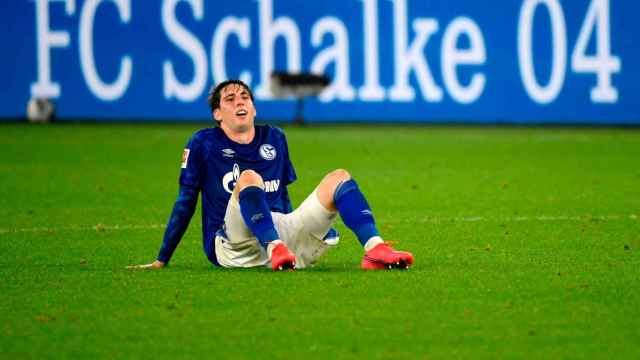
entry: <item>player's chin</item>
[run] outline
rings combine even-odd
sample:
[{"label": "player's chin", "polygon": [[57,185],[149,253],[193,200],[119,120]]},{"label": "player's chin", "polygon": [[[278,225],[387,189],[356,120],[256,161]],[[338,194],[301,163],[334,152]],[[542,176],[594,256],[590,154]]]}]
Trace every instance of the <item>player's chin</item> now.
[{"label": "player's chin", "polygon": [[254,122],[254,118],[244,115],[246,116],[236,116],[235,118],[235,122],[238,128],[242,127],[244,128],[246,127],[247,129],[253,126]]},{"label": "player's chin", "polygon": [[236,131],[241,132],[245,132],[249,130],[253,127],[253,121],[249,122],[240,123],[242,122],[236,122]]}]

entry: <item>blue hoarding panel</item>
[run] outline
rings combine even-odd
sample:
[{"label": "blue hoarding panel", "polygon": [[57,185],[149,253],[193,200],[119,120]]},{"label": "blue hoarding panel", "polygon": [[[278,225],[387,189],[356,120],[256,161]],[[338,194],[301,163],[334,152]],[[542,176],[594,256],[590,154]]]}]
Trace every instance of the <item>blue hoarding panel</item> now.
[{"label": "blue hoarding panel", "polygon": [[0,16],[5,28],[0,34],[5,54],[0,58],[0,72],[3,83],[0,104],[0,118],[23,117],[30,97],[53,98],[60,118],[127,120],[168,119],[209,119],[206,98],[209,86],[228,78],[242,78],[254,88],[259,118],[266,120],[291,120],[295,111],[295,101],[273,98],[269,76],[272,71],[313,72],[329,75],[332,84],[316,99],[308,99],[304,116],[314,122],[359,121],[469,122],[486,123],[585,123],[640,124],[639,92],[640,30],[635,17],[640,7],[636,2],[619,0],[426,1],[408,0],[357,0],[325,1],[243,0],[228,2],[197,0],[19,0],[2,2]]}]

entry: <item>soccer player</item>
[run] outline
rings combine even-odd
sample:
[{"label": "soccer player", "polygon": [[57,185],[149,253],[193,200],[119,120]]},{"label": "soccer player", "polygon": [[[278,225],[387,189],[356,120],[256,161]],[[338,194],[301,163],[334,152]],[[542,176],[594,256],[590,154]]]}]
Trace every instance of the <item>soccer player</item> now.
[{"label": "soccer player", "polygon": [[332,227],[338,212],[347,226],[354,232],[365,251],[361,264],[362,269],[407,269],[414,261],[411,253],[395,250],[381,238],[371,210],[356,182],[346,170],[335,170],[326,175],[315,189],[297,209],[293,210],[286,187],[296,180],[296,173],[290,159],[285,134],[276,127],[253,124],[256,113],[251,89],[240,80],[227,80],[211,89],[208,99],[211,111],[219,127],[207,128],[196,132],[189,141],[182,155],[179,194],[168,222],[162,245],[156,260],[150,264],[131,266],[130,268],[152,269],[161,268],[168,264],[188,225],[195,210],[199,193],[202,192],[202,227],[204,252],[213,265],[232,268],[241,267],[271,266],[273,270],[291,270],[312,265],[329,248],[337,244],[339,235]]}]

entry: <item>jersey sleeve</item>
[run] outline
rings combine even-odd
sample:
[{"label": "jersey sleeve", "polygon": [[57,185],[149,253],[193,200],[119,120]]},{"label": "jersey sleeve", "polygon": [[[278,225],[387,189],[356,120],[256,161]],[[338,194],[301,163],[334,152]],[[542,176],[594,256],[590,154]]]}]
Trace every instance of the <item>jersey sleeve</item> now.
[{"label": "jersey sleeve", "polygon": [[205,172],[204,165],[204,151],[203,146],[197,133],[188,142],[183,151],[181,165],[181,171],[179,181],[180,185],[190,187],[196,189],[200,189],[202,185],[202,178]]},{"label": "jersey sleeve", "polygon": [[285,159],[283,179],[285,185],[288,185],[294,182],[297,178],[296,172],[292,162],[291,162],[289,153],[288,144],[286,138],[283,133],[283,147],[285,154]]},{"label": "jersey sleeve", "polygon": [[167,224],[161,248],[156,259],[167,264],[181,240],[188,226],[197,205],[198,194],[198,190],[187,186],[181,185],[179,194],[174,205],[172,213]]},{"label": "jersey sleeve", "polygon": [[204,173],[204,161],[202,157],[202,146],[196,133],[188,142],[182,154],[181,171],[179,180],[180,186],[179,194],[176,200],[164,234],[162,245],[156,260],[168,263],[186,230],[195,211]]}]

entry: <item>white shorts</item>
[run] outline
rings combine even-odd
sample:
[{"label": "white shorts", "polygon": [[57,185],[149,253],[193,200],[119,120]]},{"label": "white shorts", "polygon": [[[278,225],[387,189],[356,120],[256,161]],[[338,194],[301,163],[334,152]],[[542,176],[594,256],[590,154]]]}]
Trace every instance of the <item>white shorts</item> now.
[{"label": "white shorts", "polygon": [[[338,236],[323,240],[335,221],[337,213],[331,213],[320,204],[315,189],[296,210],[288,214],[271,212],[274,224],[280,238],[296,256],[296,268],[302,268],[313,265],[331,246],[335,246],[338,242]],[[271,266],[266,251],[260,244],[249,228],[247,227],[241,214],[238,200],[231,196],[227,206],[224,221],[224,229],[227,236],[217,235],[215,239],[215,250],[218,262],[222,267],[242,267]]]}]

